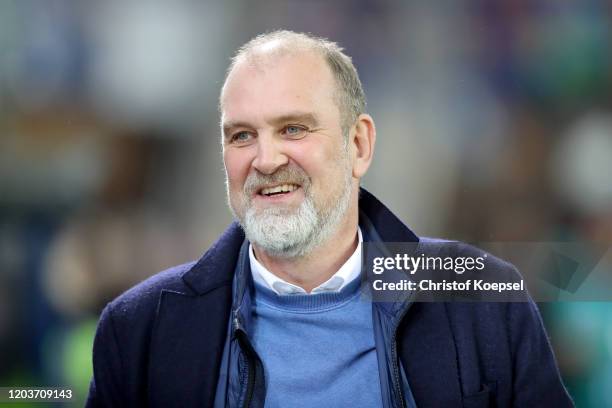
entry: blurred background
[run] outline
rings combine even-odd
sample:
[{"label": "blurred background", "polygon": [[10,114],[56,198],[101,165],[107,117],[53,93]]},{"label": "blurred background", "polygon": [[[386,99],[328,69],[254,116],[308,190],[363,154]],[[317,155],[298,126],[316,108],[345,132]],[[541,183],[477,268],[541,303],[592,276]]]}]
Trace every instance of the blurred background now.
[{"label": "blurred background", "polygon": [[[217,107],[217,97],[228,61],[236,48],[258,33],[282,28],[310,32],[339,42],[353,58],[366,89],[369,111],[376,120],[378,135],[376,158],[363,184],[395,211],[417,234],[480,242],[529,241],[612,242],[612,4],[606,1],[559,2],[555,1],[305,1],[107,1],[103,2],[2,0],[0,4],[0,385],[65,385],[76,389],[81,406],[91,374],[91,345],[98,315],[104,304],[132,285],[169,266],[198,258],[232,220],[225,202]],[[579,407],[612,406],[612,304],[604,302],[559,302],[540,305],[567,386]],[[597,264],[604,279],[612,279],[610,255]]]}]

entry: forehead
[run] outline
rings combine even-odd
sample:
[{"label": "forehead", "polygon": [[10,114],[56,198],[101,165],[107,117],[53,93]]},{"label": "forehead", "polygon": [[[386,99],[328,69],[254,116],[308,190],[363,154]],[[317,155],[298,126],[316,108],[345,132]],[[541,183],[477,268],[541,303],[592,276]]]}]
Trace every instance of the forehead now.
[{"label": "forehead", "polygon": [[278,116],[284,113],[297,111],[312,112],[331,110],[338,111],[334,102],[335,86],[335,81],[329,68],[323,57],[312,52],[304,52],[297,54],[273,55],[265,55],[243,60],[237,63],[228,76],[221,95],[221,106],[222,120],[249,120],[256,117]]}]

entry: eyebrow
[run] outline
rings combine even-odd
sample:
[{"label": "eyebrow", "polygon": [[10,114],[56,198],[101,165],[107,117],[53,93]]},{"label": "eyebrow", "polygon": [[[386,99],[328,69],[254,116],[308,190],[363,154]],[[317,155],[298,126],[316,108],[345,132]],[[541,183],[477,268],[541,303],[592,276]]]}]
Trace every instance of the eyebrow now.
[{"label": "eyebrow", "polygon": [[313,113],[305,112],[290,112],[292,113],[285,114],[269,120],[267,122],[274,125],[279,125],[290,122],[294,122],[303,123],[307,124],[311,126],[318,126],[318,121],[316,117]]},{"label": "eyebrow", "polygon": [[[279,126],[288,123],[303,123],[315,128],[319,123],[316,116],[312,113],[308,112],[289,112],[289,113],[274,117],[266,120],[266,122],[274,126]],[[241,128],[253,128],[253,126],[247,122],[239,121],[228,121],[222,125],[224,137],[229,137],[229,134],[232,129]]]}]

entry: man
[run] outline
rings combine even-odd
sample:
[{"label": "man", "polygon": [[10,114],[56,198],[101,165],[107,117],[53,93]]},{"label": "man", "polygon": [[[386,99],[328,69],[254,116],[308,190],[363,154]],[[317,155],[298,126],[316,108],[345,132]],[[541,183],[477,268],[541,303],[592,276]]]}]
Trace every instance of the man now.
[{"label": "man", "polygon": [[[237,220],[198,261],[162,272],[121,295],[103,310],[94,346],[94,372],[88,406],[342,407],[572,406],[563,386],[534,302],[506,303],[414,302],[410,297],[396,302],[372,302],[360,295],[361,275],[367,292],[367,275],[361,265],[363,243],[408,242],[424,246],[433,241],[418,238],[373,196],[358,186],[372,161],[376,136],[374,121],[365,111],[365,97],[354,65],[336,44],[304,34],[281,31],[257,37],[241,48],[231,63],[220,97],[223,152],[229,204]],[[514,273],[510,264],[489,256],[487,271]],[[468,254],[474,249],[458,244],[459,252]]]}]

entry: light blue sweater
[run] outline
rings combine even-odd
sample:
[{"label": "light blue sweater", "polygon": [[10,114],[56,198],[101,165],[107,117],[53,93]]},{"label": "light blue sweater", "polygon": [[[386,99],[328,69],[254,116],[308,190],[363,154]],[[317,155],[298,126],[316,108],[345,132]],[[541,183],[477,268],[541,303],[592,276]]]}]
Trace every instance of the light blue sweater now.
[{"label": "light blue sweater", "polygon": [[252,339],[254,347],[264,365],[267,391],[265,407],[352,407],[378,407],[382,405],[379,374],[372,323],[372,306],[370,301],[361,298],[359,291],[360,280],[356,279],[339,292],[308,295],[292,295],[280,296],[268,289],[256,284]]}]

